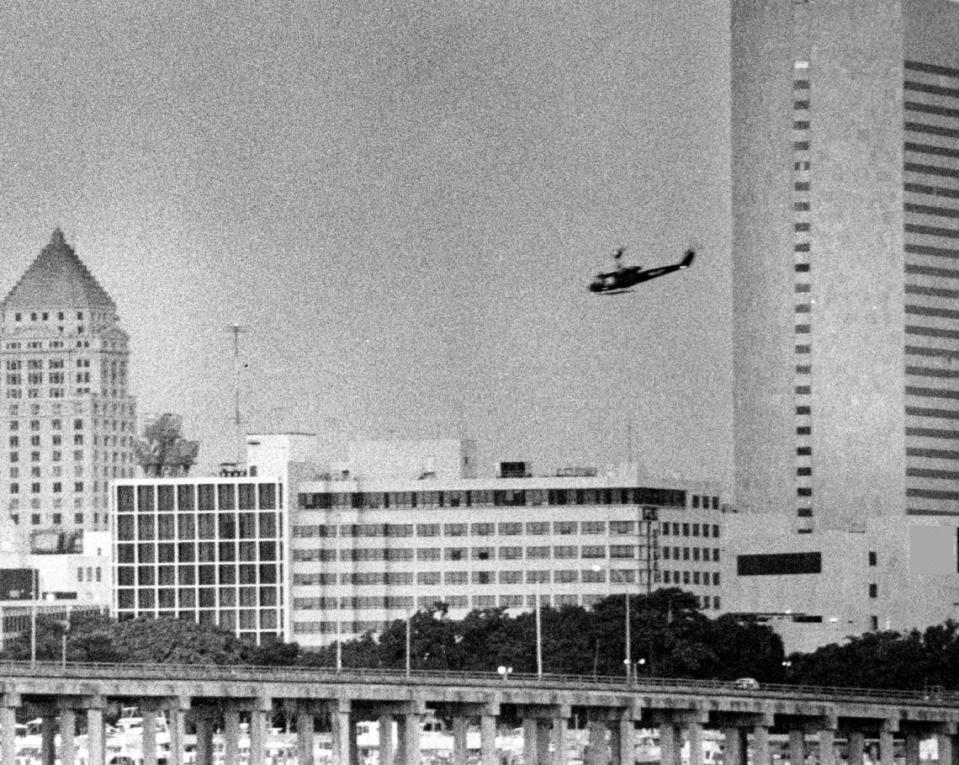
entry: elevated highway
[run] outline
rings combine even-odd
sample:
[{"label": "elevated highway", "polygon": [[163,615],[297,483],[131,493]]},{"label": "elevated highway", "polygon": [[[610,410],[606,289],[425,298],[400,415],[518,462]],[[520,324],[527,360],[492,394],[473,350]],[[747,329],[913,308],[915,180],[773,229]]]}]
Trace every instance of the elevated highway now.
[{"label": "elevated highway", "polygon": [[[892,765],[897,739],[904,747],[907,765],[919,765],[919,740],[936,735],[942,764],[951,765],[959,721],[959,697],[950,694],[772,685],[749,689],[728,683],[647,678],[635,679],[575,676],[474,673],[265,667],[0,663],[0,765],[16,765],[15,720],[17,712],[42,717],[42,765],[76,765],[77,714],[85,715],[87,765],[105,765],[104,714],[111,703],[136,704],[144,715],[144,765],[156,765],[155,717],[162,712],[169,722],[171,741],[170,765],[183,765],[187,728],[196,732],[196,765],[212,765],[213,725],[223,724],[226,746],[224,765],[237,765],[240,718],[249,721],[250,765],[263,765],[266,735],[271,714],[281,708],[296,715],[298,765],[312,765],[315,730],[331,731],[333,765],[357,765],[356,724],[362,720],[378,721],[381,732],[381,761],[397,765],[420,765],[420,720],[432,710],[453,721],[454,765],[466,765],[466,731],[469,724],[479,724],[482,765],[496,765],[495,736],[498,723],[522,724],[527,765],[560,765],[566,762],[565,733],[572,720],[590,723],[589,765],[633,765],[635,728],[659,728],[663,765],[680,765],[680,746],[688,738],[691,764],[702,762],[703,729],[722,730],[726,765],[745,765],[748,752],[753,765],[771,765],[769,734],[788,733],[790,761],[803,764],[810,744],[817,746],[820,765],[836,765],[837,740],[841,740],[850,765],[862,765],[866,743],[876,747],[881,765]],[[61,736],[58,752],[55,737],[58,719]],[[399,734],[394,748],[392,732],[394,722]]]}]

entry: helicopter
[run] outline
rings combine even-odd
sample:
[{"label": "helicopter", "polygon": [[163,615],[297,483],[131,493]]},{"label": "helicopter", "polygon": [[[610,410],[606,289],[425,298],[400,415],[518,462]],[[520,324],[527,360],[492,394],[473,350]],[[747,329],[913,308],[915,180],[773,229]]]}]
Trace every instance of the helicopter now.
[{"label": "helicopter", "polygon": [[633,291],[630,288],[638,284],[676,271],[683,270],[691,266],[695,257],[695,251],[691,249],[687,250],[682,260],[675,264],[642,270],[642,266],[633,266],[625,267],[619,264],[626,248],[619,248],[614,255],[617,267],[615,271],[599,273],[589,285],[589,291],[604,294],[620,294]]}]

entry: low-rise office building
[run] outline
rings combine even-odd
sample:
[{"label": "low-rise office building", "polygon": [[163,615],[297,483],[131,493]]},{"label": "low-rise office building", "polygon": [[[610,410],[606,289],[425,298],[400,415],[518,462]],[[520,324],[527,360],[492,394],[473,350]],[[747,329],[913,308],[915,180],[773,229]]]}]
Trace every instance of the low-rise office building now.
[{"label": "low-rise office building", "polygon": [[594,469],[570,468],[551,476],[535,476],[524,462],[501,463],[497,478],[434,477],[430,470],[410,469],[408,476],[380,477],[372,470],[343,469],[321,480],[299,483],[291,509],[292,639],[307,647],[382,629],[392,621],[405,618],[412,612],[443,602],[454,619],[478,608],[532,609],[538,597],[543,605],[590,605],[605,597],[622,593],[643,594],[660,587],[676,586],[696,594],[705,613],[717,614],[723,609],[720,572],[726,507],[715,485],[640,479],[634,467],[599,475]]},{"label": "low-rise office building", "polygon": [[[340,465],[331,473],[305,461],[310,437],[300,434],[249,436],[249,466],[228,476],[119,480],[114,485],[115,610],[118,617],[173,616],[226,627],[259,642],[277,637],[310,648],[376,630],[415,611],[444,602],[455,619],[476,608],[532,609],[535,603],[588,606],[609,595],[645,593],[659,587],[676,586],[695,593],[707,614],[723,609],[720,572],[726,508],[713,485],[640,481],[634,468],[599,475],[587,469],[570,469],[553,476],[534,476],[524,463],[502,463],[498,478],[472,478],[471,450],[458,442],[436,441],[419,454],[443,471],[425,469],[407,442],[402,459],[389,458],[389,476],[381,478],[367,455],[383,453],[381,447],[355,450],[366,457],[363,466]],[[463,476],[450,475],[458,463]]]}]

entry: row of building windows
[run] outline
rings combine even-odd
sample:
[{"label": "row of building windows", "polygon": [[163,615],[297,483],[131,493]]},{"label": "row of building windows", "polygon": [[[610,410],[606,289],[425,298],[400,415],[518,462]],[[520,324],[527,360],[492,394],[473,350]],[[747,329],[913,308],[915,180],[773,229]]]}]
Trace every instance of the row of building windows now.
[{"label": "row of building windows", "polygon": [[[43,311],[41,312],[30,312],[30,321],[33,322],[40,320],[41,321],[48,321],[52,312]],[[16,312],[14,315],[15,322],[24,321],[22,312]],[[61,321],[65,320],[65,311],[57,311],[57,320]],[[76,320],[82,321],[84,315],[82,311],[76,311]]]},{"label": "row of building windows", "polygon": [[116,544],[116,557],[118,563],[179,563],[229,561],[274,561],[278,559],[283,544],[278,541],[267,540],[256,542],[239,542],[232,540],[217,542],[194,542],[122,544]]},{"label": "row of building windows", "polygon": [[86,571],[86,582],[101,582],[102,576],[102,572],[100,567],[86,567],[86,570],[82,567],[77,567],[77,581],[80,583],[84,582],[84,571]]},{"label": "row of building windows", "polygon": [[[206,624],[216,624],[225,629],[233,631],[238,627],[245,629],[263,629],[274,630],[278,627],[279,616],[277,608],[249,609],[230,607],[228,611],[219,609],[209,612],[204,622],[204,611],[183,610],[173,611],[178,606],[169,595],[163,598],[155,597],[153,591],[142,591],[135,600],[124,593],[123,597],[118,599],[118,618],[122,620],[124,616],[123,611],[137,609],[141,611],[158,609],[171,609],[168,613],[163,611],[157,614],[161,618],[165,616],[182,618]],[[185,601],[179,605],[179,609],[193,609],[197,607]],[[200,608],[208,607],[201,604]]]},{"label": "row of building windows", "polygon": [[[52,493],[62,493],[62,482],[53,481],[51,485],[51,489]],[[32,482],[30,485],[30,492],[36,494],[41,493],[41,482]],[[9,494],[19,494],[19,483],[11,483],[9,486]],[[77,493],[82,493],[84,485],[82,481],[74,482],[73,491]]]},{"label": "row of building windows", "polygon": [[275,509],[282,506],[282,488],[274,483],[223,483],[219,484],[166,484],[126,485],[116,486],[117,512],[127,513],[182,512],[219,510],[223,511],[265,509]]},{"label": "row of building windows", "polygon": [[185,585],[252,585],[275,584],[279,582],[281,575],[276,560],[269,563],[256,564],[221,565],[139,566],[117,566],[117,585],[121,587],[131,587]]},{"label": "row of building windows", "polygon": [[[295,562],[325,561],[412,561],[507,560],[518,560],[524,557],[523,547],[477,548],[377,548],[355,548],[339,550],[327,548],[319,549],[295,549],[292,553]],[[567,545],[563,546],[531,546],[525,548],[525,558],[529,560],[540,559],[638,559],[645,560],[646,548],[629,545],[586,545],[582,546]],[[707,562],[711,559],[719,562],[719,548],[663,547],[664,552],[671,549],[675,560],[690,560]]]},{"label": "row of building windows", "polygon": [[[100,402],[95,400],[92,404],[92,410],[94,414],[99,413],[133,417],[135,413],[135,405],[131,402]],[[7,414],[11,417],[17,417],[28,414],[20,404],[9,404]],[[53,402],[46,405],[50,412],[54,416],[63,414],[65,402]],[[76,414],[83,414],[86,408],[86,401],[72,401],[72,411]],[[31,404],[29,408],[29,414],[34,416],[39,415],[44,407],[39,404]],[[131,422],[128,429],[133,430],[133,426]]]},{"label": "row of building windows", "polygon": [[[794,291],[803,300],[794,306],[797,322],[794,329],[796,335],[812,335],[812,303],[809,299],[811,284],[806,280],[811,272],[810,254],[811,246],[808,236],[811,229],[810,221],[804,219],[811,210],[809,172],[812,166],[809,159],[811,122],[809,118],[810,102],[808,92],[811,88],[808,60],[797,60],[794,65],[795,76],[794,89],[807,91],[794,101],[794,152],[793,209],[798,215],[793,227],[797,237],[793,247],[794,258],[793,269],[797,279],[802,279],[794,284]],[[794,372],[797,377],[793,388],[795,397],[811,396],[811,385],[805,375],[811,374],[811,365],[805,362],[794,365]],[[797,342],[793,348],[797,356],[806,356],[812,353],[812,345],[806,337],[803,342]],[[811,473],[811,469],[805,466],[798,466],[795,475],[805,477]],[[796,408],[796,416],[805,416],[811,409],[803,405]],[[808,435],[808,430],[804,425],[796,429],[797,436]],[[797,448],[797,456],[804,456],[803,452],[807,447],[801,444]],[[800,508],[797,513],[804,516],[807,508]],[[681,583],[676,572],[675,583]]]},{"label": "row of building windows", "polygon": [[[487,506],[500,507],[550,505],[637,505],[686,507],[686,491],[679,490],[633,487],[603,489],[526,489],[390,492],[324,492],[299,494],[299,508],[304,509],[375,509],[397,507],[457,507]],[[704,508],[720,509],[719,496],[702,497]]]},{"label": "row of building windows", "polygon": [[[48,514],[47,524],[51,524],[57,526],[63,525],[63,515],[58,512]],[[42,513],[33,513],[30,517],[30,525],[35,526],[39,526],[44,524]],[[74,525],[82,525],[84,522],[84,514],[79,512],[74,514]],[[11,513],[10,518],[14,525],[19,525],[20,517],[18,513]],[[93,515],[95,524],[99,523],[99,514],[95,513]]]},{"label": "row of building windows", "polygon": [[[337,536],[351,538],[376,538],[433,537],[492,536],[547,535],[633,535],[638,530],[645,532],[643,525],[632,521],[552,521],[535,522],[467,523],[394,524],[295,525],[292,531],[294,538],[333,538]],[[660,530],[663,535],[719,538],[719,524],[675,523],[664,522]]]},{"label": "row of building windows", "polygon": [[244,540],[276,537],[281,527],[278,514],[271,510],[261,510],[256,512],[208,513],[200,512],[189,514],[184,512],[147,515],[118,514],[116,518],[117,538],[119,542],[140,541],[205,539]]}]

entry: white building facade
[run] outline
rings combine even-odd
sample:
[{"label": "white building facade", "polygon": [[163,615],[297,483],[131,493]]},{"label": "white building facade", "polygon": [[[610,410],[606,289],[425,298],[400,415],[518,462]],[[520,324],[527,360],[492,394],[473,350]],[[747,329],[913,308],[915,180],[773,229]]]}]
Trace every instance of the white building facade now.
[{"label": "white building facade", "polygon": [[670,585],[695,593],[705,614],[716,615],[723,609],[721,570],[726,505],[714,487],[638,482],[634,471],[630,474],[445,479],[335,479],[299,483],[291,511],[292,639],[307,648],[354,637],[443,602],[454,619],[473,609],[500,607],[514,611],[531,610],[536,604],[589,606],[608,595],[643,594]]}]

